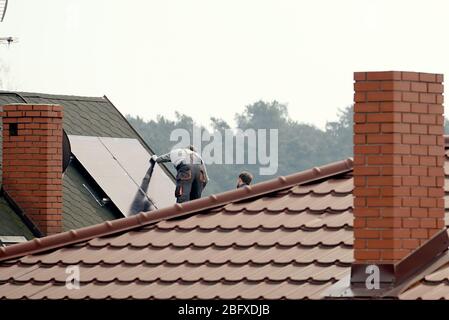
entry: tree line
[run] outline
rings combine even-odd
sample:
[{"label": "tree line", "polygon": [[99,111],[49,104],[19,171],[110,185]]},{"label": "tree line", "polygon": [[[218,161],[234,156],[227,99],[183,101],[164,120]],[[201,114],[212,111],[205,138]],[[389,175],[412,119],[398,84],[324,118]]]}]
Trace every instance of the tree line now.
[{"label": "tree line", "polygon": [[[261,175],[258,170],[267,163],[261,163],[259,157],[254,164],[242,164],[216,163],[208,164],[207,168],[210,181],[204,193],[205,195],[224,191],[235,188],[238,174],[243,170],[250,171],[254,176],[254,182],[260,182],[281,175],[286,175],[346,158],[352,156],[353,140],[353,105],[339,110],[337,121],[327,122],[324,131],[312,125],[299,122],[290,118],[287,106],[276,101],[269,102],[259,101],[246,106],[242,112],[235,115],[236,126],[243,131],[247,129],[267,129],[277,129],[278,135],[278,170],[272,175]],[[218,131],[224,138],[226,130],[232,129],[230,125],[221,118],[210,118],[211,130],[198,126],[190,116],[176,112],[174,121],[158,115],[156,119],[147,121],[138,116],[126,116],[130,123],[157,154],[167,153],[179,141],[170,141],[170,136],[175,129],[185,129],[193,138],[194,130],[201,131],[205,136],[216,137]],[[449,122],[445,120],[445,132],[449,133]],[[234,157],[238,142],[233,146]],[[224,142],[222,153],[226,152]],[[232,140],[236,143],[236,133]],[[200,147],[206,147],[204,141]],[[244,163],[248,163],[247,157]]]}]

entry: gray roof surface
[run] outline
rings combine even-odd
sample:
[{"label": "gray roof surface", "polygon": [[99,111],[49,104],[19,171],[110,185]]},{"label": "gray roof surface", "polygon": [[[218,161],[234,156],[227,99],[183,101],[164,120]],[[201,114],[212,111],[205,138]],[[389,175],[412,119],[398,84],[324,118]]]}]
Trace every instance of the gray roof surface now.
[{"label": "gray roof surface", "polygon": [[15,212],[14,212],[4,198],[0,196],[0,236],[14,236],[21,235],[29,240],[34,237],[30,230],[28,228]]},{"label": "gray roof surface", "polygon": [[63,182],[63,230],[65,231],[73,229],[76,229],[88,226],[122,217],[118,211],[106,206],[100,206],[91,195],[87,189],[83,185],[87,186],[92,190],[93,188],[88,180],[72,165],[70,165],[65,172]]}]

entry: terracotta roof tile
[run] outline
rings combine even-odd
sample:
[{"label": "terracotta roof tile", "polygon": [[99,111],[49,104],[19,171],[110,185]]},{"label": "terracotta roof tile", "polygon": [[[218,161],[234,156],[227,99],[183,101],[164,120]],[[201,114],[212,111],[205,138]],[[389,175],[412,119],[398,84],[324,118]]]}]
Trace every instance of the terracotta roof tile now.
[{"label": "terracotta roof tile", "polygon": [[401,294],[400,298],[404,300],[415,300],[417,299],[428,300],[449,299],[449,287],[443,283],[438,284],[434,284],[428,285],[418,284],[408,289],[405,293]]},{"label": "terracotta roof tile", "polygon": [[157,281],[149,283],[136,281],[132,283],[116,281],[107,283],[94,282],[81,286],[79,290],[67,290],[64,284],[56,283],[34,284],[30,283],[22,284],[6,284],[5,288],[9,290],[11,299],[25,298],[30,299],[103,299],[111,298],[116,299],[126,299],[130,298],[139,299],[170,299],[174,298],[183,299],[191,298],[206,299],[220,298],[225,299],[257,299],[261,298],[270,299],[294,299],[309,298],[313,299],[320,298],[320,293],[332,284],[332,281],[311,283],[312,282],[299,282],[290,280],[281,282],[267,280],[263,281],[241,281],[237,287],[235,282],[216,282],[212,283],[204,281],[193,282],[169,282]]},{"label": "terracotta roof tile", "polygon": [[291,189],[291,193],[298,195],[304,195],[309,193],[318,194],[316,195],[322,194],[326,195],[330,193],[340,193],[345,195],[352,192],[353,188],[353,184],[352,181],[346,178],[341,179],[329,179],[319,183],[315,183],[304,185],[298,186]]},{"label": "terracotta roof tile", "polygon": [[340,194],[334,194],[331,192],[323,194],[309,193],[302,196],[298,196],[291,194],[284,195],[279,197],[265,197],[249,203],[228,204],[224,209],[231,212],[240,212],[244,210],[251,212],[258,212],[268,210],[275,212],[294,211],[299,212],[308,209],[312,211],[322,211],[323,209],[340,210],[345,210],[352,207],[352,193]]},{"label": "terracotta roof tile", "polygon": [[[269,274],[269,279],[275,281],[285,281],[289,280],[300,281],[307,281],[311,279],[318,281],[329,281],[339,278],[348,273],[347,267],[335,265],[307,264],[287,263],[281,264],[277,263],[257,264],[253,263],[239,264],[230,263],[222,264],[212,264],[208,263],[198,264],[183,263],[175,264],[164,263],[155,265],[140,264],[136,266],[124,264],[110,265],[80,265],[80,273],[84,275],[81,281],[82,285],[96,281],[103,282],[111,282],[115,281],[126,282],[132,282],[136,280],[145,282],[164,281],[169,282],[186,281],[190,282],[207,281],[212,282],[229,281],[238,282],[246,280],[251,281],[264,281]],[[59,265],[42,266],[19,276],[11,274],[8,278],[0,280],[13,280],[17,283],[38,282],[44,282],[49,281],[65,283],[67,276],[65,272],[67,266]],[[13,267],[12,271],[20,271]]]},{"label": "terracotta roof tile", "polygon": [[446,281],[446,283],[449,279],[449,265],[445,265],[437,271],[436,271],[430,275],[429,275],[425,277],[426,282],[432,283],[430,282],[441,282]]}]

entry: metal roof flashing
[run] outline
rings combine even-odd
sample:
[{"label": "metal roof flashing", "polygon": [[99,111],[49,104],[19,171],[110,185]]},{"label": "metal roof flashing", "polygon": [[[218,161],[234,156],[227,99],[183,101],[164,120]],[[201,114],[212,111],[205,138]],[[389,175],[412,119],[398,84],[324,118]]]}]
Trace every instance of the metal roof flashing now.
[{"label": "metal roof flashing", "polygon": [[39,229],[35,223],[25,214],[23,210],[14,200],[8,193],[8,192],[1,187],[0,190],[0,195],[3,196],[6,201],[10,207],[19,217],[28,228],[33,235],[38,238],[43,237],[44,235]]},{"label": "metal roof flashing", "polygon": [[380,272],[380,284],[376,287],[370,287],[366,282],[370,274],[366,268],[370,264],[359,264],[353,263],[350,274],[333,285],[327,290],[323,292],[323,298],[347,298],[376,299],[387,298],[398,299],[400,294],[444,265],[449,262],[449,243],[448,230],[444,229],[429,240],[419,248],[397,263],[393,264],[378,265]]}]

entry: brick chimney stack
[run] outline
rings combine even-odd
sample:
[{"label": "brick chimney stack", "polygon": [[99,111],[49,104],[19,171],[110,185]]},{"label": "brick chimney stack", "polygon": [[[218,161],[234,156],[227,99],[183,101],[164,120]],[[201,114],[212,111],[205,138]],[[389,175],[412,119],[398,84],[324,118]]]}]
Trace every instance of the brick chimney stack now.
[{"label": "brick chimney stack", "polygon": [[62,126],[63,108],[58,105],[47,105],[11,104],[3,106],[2,118],[3,122],[3,188],[24,212],[26,216],[32,220],[43,234],[48,235],[62,232]]},{"label": "brick chimney stack", "polygon": [[[443,75],[439,74],[391,71],[389,72],[355,72],[354,77],[355,82],[354,109],[354,260],[351,282],[363,281],[363,272],[359,266],[373,264],[387,267],[390,278],[396,278],[395,270],[402,261],[423,260],[412,254],[425,244],[437,253],[442,242],[447,241],[447,234],[440,231],[445,229],[444,216],[444,139],[443,94]],[[427,244],[440,233],[440,240]],[[419,263],[418,262],[402,264],[417,267]]]}]

